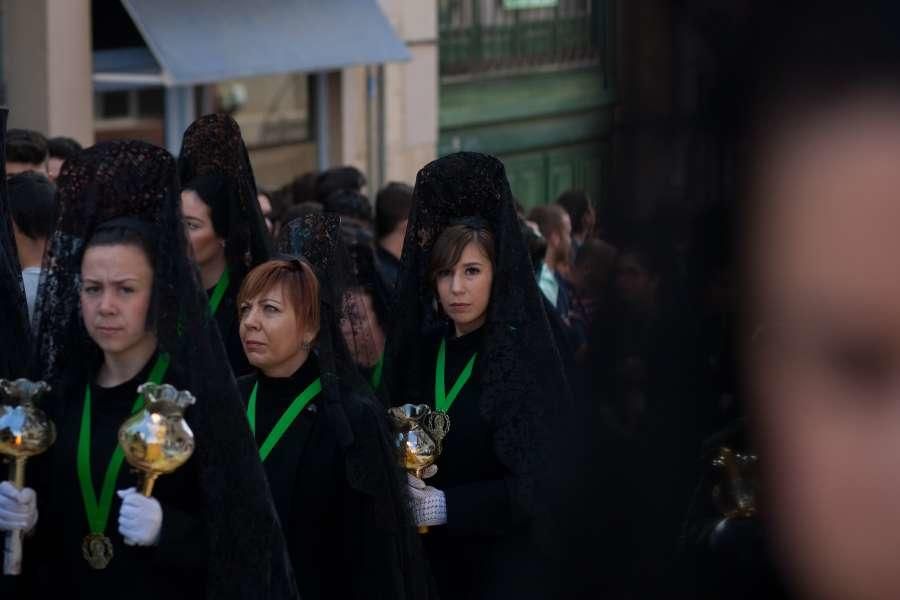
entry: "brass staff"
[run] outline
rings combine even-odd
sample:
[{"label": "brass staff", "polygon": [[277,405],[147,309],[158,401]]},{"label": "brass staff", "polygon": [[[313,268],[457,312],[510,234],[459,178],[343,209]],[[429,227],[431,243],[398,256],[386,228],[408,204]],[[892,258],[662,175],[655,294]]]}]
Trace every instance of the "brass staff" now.
[{"label": "brass staff", "polygon": [[[407,404],[389,409],[389,415],[394,433],[394,445],[400,465],[408,472],[421,479],[424,470],[435,463],[442,450],[442,442],[449,430],[450,420],[446,413],[432,410],[429,406]],[[423,534],[428,532],[428,526],[419,526],[418,533]]]},{"label": "brass staff", "polygon": [[[25,466],[27,458],[43,453],[54,443],[56,435],[55,427],[44,412],[37,407],[35,402],[38,397],[50,390],[50,386],[42,381],[35,382],[25,379],[19,379],[12,381],[0,379],[0,393],[5,398],[0,407],[0,453],[11,462],[9,479],[18,490],[25,488]],[[5,540],[3,574],[8,575],[17,575],[21,573],[22,556],[22,530],[9,531]]]},{"label": "brass staff", "polygon": [[138,389],[145,399],[144,409],[125,421],[119,430],[118,441],[129,464],[144,473],[141,491],[144,496],[151,497],[154,484],[159,475],[171,473],[186,462],[193,453],[195,445],[193,434],[184,418],[184,410],[195,403],[195,398],[190,392],[178,390],[167,384],[160,385],[151,382],[142,384]]}]

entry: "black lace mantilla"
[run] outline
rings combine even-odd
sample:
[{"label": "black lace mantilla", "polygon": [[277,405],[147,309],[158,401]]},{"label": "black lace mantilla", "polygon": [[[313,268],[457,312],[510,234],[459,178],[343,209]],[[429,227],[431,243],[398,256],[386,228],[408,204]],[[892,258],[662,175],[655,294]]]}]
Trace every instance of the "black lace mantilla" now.
[{"label": "black lace mantilla", "polygon": [[530,514],[534,510],[537,494],[534,486],[547,462],[547,439],[558,410],[569,401],[569,388],[550,329],[502,163],[494,157],[476,153],[456,153],[429,163],[418,174],[414,190],[414,201],[403,249],[401,271],[394,310],[395,325],[388,338],[382,396],[390,405],[411,402],[433,404],[433,389],[429,390],[427,374],[433,373],[434,365],[421,363],[431,353],[423,346],[432,335],[446,326],[434,309],[436,297],[428,282],[427,271],[433,244],[446,226],[466,217],[484,218],[495,237],[496,259],[490,303],[479,360],[482,366],[481,414],[495,427],[495,448],[498,458],[513,473],[514,506]]},{"label": "black lace mantilla", "polygon": [[185,130],[178,162],[179,177],[183,187],[200,178],[221,178],[221,188],[214,197],[204,198],[211,206],[214,221],[220,234],[226,238],[226,250],[231,268],[242,270],[250,268],[267,260],[270,253],[268,232],[257,199],[257,190],[251,164],[238,124],[229,115],[209,114],[198,119]]}]

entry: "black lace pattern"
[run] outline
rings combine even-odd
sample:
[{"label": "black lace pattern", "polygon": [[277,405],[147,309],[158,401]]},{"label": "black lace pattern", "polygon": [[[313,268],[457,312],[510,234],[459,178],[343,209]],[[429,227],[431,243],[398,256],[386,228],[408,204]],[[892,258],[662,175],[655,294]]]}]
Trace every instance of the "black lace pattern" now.
[{"label": "black lace pattern", "polygon": [[179,179],[184,187],[198,178],[222,178],[222,189],[214,198],[204,198],[211,205],[214,223],[222,223],[226,239],[226,251],[231,269],[238,271],[238,275],[267,260],[270,254],[270,242],[267,228],[257,198],[257,190],[251,164],[238,124],[229,115],[209,114],[198,119],[185,130],[178,162]]}]

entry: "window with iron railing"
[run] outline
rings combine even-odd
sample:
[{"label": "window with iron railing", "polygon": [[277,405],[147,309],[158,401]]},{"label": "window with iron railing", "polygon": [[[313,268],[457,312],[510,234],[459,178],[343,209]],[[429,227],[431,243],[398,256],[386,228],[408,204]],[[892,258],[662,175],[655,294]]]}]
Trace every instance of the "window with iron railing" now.
[{"label": "window with iron railing", "polygon": [[440,72],[443,77],[470,75],[531,69],[538,66],[553,65],[605,63],[612,0],[439,0],[439,34]]}]

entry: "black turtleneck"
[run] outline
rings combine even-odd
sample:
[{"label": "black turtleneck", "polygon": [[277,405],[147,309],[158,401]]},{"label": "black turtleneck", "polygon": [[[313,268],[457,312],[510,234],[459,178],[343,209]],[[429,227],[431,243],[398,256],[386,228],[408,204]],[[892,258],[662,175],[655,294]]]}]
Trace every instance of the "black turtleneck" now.
[{"label": "black turtleneck", "polygon": [[[422,540],[441,597],[491,598],[499,592],[484,588],[484,583],[495,579],[497,569],[508,560],[516,544],[521,543],[515,524],[511,522],[512,511],[506,478],[512,475],[497,458],[494,435],[495,427],[482,413],[483,406],[481,378],[487,358],[483,354],[484,326],[475,331],[460,337],[445,335],[446,350],[445,387],[450,390],[474,352],[479,352],[470,378],[449,409],[450,429],[444,441],[443,452],[437,461],[438,473],[426,482],[445,493],[448,523],[444,526],[436,527]],[[441,338],[434,338],[426,375],[427,390],[434,390],[436,359]]]},{"label": "black turtleneck", "polygon": [[[438,460],[439,472],[429,483],[434,486],[443,489],[485,479],[502,478],[504,472],[494,455],[492,428],[481,414],[481,378],[485,356],[480,352],[484,335],[483,327],[460,337],[449,335],[444,338],[446,345],[445,366],[445,388],[448,393],[475,352],[479,352],[471,376],[448,411],[450,419],[450,430],[444,441],[443,452]],[[434,390],[436,363],[440,339],[436,339],[429,367],[428,390]]]},{"label": "black turtleneck", "polygon": [[[105,533],[112,543],[115,555],[105,570],[97,571],[90,568],[82,556],[82,539],[90,533],[77,472],[77,452],[86,385],[83,380],[64,391],[65,410],[56,416],[57,441],[35,466],[33,483],[38,496],[39,520],[34,539],[25,548],[29,580],[36,597],[46,597],[51,589],[67,589],[66,595],[73,598],[118,597],[125,588],[133,598],[157,598],[160,594],[173,598],[193,598],[204,595],[206,550],[204,543],[201,497],[195,457],[172,474],[164,475],[157,480],[153,494],[162,506],[163,524],[158,545],[151,547],[127,546],[118,531],[118,519],[122,500],[114,493]],[[90,458],[93,488],[99,500],[106,471],[117,445],[118,428],[131,414],[137,395],[137,387],[146,381],[156,359],[155,354],[141,371],[129,381],[110,387],[103,387],[91,380],[91,421]],[[138,487],[142,478],[124,461],[118,475],[114,490]],[[190,411],[185,418],[190,423]]]},{"label": "black turtleneck", "polygon": [[[326,414],[324,391],[313,399],[294,421],[263,463],[287,543],[301,596],[306,599],[350,597],[351,573],[359,556],[352,532],[347,530],[356,509],[352,502],[355,494],[347,488],[343,451]],[[259,372],[239,379],[238,384],[246,404],[257,383],[256,410],[256,445],[261,445],[290,404],[319,376],[319,366],[313,355],[291,377],[271,378]]]},{"label": "black turtleneck", "polygon": [[396,288],[397,282],[401,267],[401,261],[378,243],[375,250],[376,266],[379,275],[387,289],[392,293]]},{"label": "black turtleneck", "polygon": [[[259,446],[265,440],[277,421],[297,396],[307,389],[319,376],[319,368],[315,357],[311,355],[298,370],[288,377],[270,377],[260,372],[256,377],[254,383],[257,387],[256,424],[256,437]],[[310,401],[305,410],[312,412],[317,412],[318,396]]]}]

